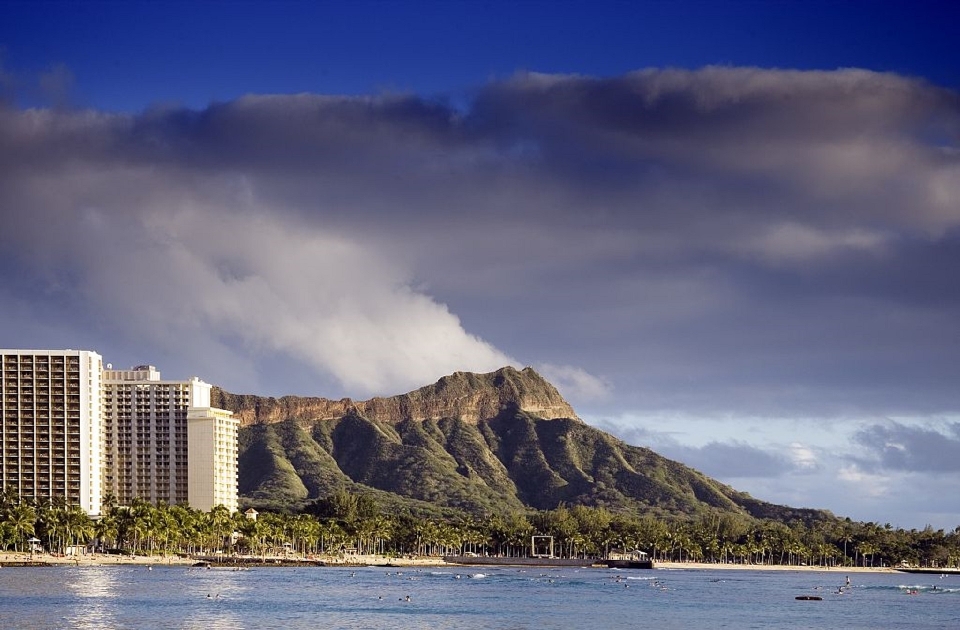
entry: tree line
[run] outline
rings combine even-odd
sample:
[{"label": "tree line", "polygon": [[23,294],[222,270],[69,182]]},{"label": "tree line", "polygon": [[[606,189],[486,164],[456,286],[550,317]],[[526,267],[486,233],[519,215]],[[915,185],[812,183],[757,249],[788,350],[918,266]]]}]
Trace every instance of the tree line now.
[{"label": "tree line", "polygon": [[840,519],[813,522],[761,520],[725,512],[705,513],[696,518],[668,520],[644,515],[616,513],[603,508],[575,506],[546,510],[477,516],[464,513],[443,517],[382,510],[370,495],[339,492],[310,504],[300,513],[263,512],[254,519],[219,506],[206,513],[181,505],[154,505],[139,499],[123,507],[107,496],[102,517],[91,518],[81,509],[56,499],[41,504],[4,491],[0,496],[0,550],[30,551],[32,539],[55,554],[76,546],[119,553],[208,555],[219,554],[323,556],[349,554],[437,556],[470,554],[513,557],[544,553],[544,548],[533,548],[534,536],[551,536],[553,555],[571,558],[602,558],[613,552],[645,551],[656,561],[825,566],[895,567],[903,565],[944,568],[960,566],[960,528],[947,532],[929,527],[919,530]]}]

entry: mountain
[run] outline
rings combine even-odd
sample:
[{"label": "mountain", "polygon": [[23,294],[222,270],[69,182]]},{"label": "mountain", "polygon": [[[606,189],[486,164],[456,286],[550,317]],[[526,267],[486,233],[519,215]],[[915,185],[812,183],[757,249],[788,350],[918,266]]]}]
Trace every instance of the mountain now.
[{"label": "mountain", "polygon": [[601,506],[662,516],[692,515],[711,509],[779,520],[830,518],[830,513],[766,504],[644,447],[632,446],[580,420],[555,387],[529,367],[519,371],[509,366],[488,374],[458,372],[405,395],[360,401],[296,397],[271,398],[232,394],[214,387],[212,404],[233,411],[241,421],[239,467],[241,497],[248,503],[275,508],[296,506],[339,490],[374,493],[385,504],[412,502],[424,509],[455,508],[481,514],[526,508],[553,509],[562,503]]},{"label": "mountain", "polygon": [[214,404],[234,412],[244,426],[252,424],[269,424],[293,418],[315,421],[339,419],[351,413],[376,419],[389,424],[398,424],[404,420],[424,421],[457,418],[475,424],[481,420],[493,417],[510,405],[544,418],[577,418],[573,408],[564,400],[555,387],[531,368],[520,371],[507,367],[488,374],[458,372],[442,378],[434,384],[403,395],[355,402],[348,398],[337,400],[288,396],[277,399],[246,395],[236,395],[214,388]]}]

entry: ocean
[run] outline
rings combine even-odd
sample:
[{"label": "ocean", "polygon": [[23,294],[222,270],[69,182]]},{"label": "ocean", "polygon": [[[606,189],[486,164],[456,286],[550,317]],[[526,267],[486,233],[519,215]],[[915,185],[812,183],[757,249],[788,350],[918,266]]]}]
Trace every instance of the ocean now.
[{"label": "ocean", "polygon": [[[851,573],[851,586],[837,595],[846,578],[843,574],[808,571],[563,569],[494,567],[416,568],[253,568],[246,570],[185,568],[181,566],[134,566],[74,567],[59,566],[44,568],[0,568],[0,629],[126,629],[177,628],[211,630],[229,629],[374,628],[430,629],[715,628],[759,629],[836,628],[848,630],[960,628],[960,576],[877,573]],[[823,601],[797,601],[795,596],[821,596]]]}]

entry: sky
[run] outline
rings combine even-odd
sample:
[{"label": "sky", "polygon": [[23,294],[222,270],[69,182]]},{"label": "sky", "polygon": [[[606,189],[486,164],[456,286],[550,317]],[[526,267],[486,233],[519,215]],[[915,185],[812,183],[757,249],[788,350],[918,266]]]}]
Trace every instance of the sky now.
[{"label": "sky", "polygon": [[235,393],[365,398],[407,392],[453,372],[532,366],[553,382],[585,421],[635,444],[651,448],[761,499],[904,528],[960,527],[960,69],[955,7],[933,2],[222,2],[26,3],[0,0],[0,348],[92,348],[117,367],[155,364],[166,378],[200,377]]}]

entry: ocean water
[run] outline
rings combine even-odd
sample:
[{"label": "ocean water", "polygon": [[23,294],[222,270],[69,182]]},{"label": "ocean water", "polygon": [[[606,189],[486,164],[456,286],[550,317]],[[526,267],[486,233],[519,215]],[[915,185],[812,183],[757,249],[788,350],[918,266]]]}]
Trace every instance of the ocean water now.
[{"label": "ocean water", "polygon": [[[433,629],[702,628],[772,629],[817,628],[867,629],[890,628],[929,629],[960,628],[960,576],[850,573],[852,585],[844,594],[835,594],[845,575],[821,572],[569,569],[488,567],[428,568],[254,568],[242,571],[159,566],[98,567],[0,568],[0,628],[160,629],[371,628]],[[796,601],[797,595],[818,595],[823,601]]]}]

